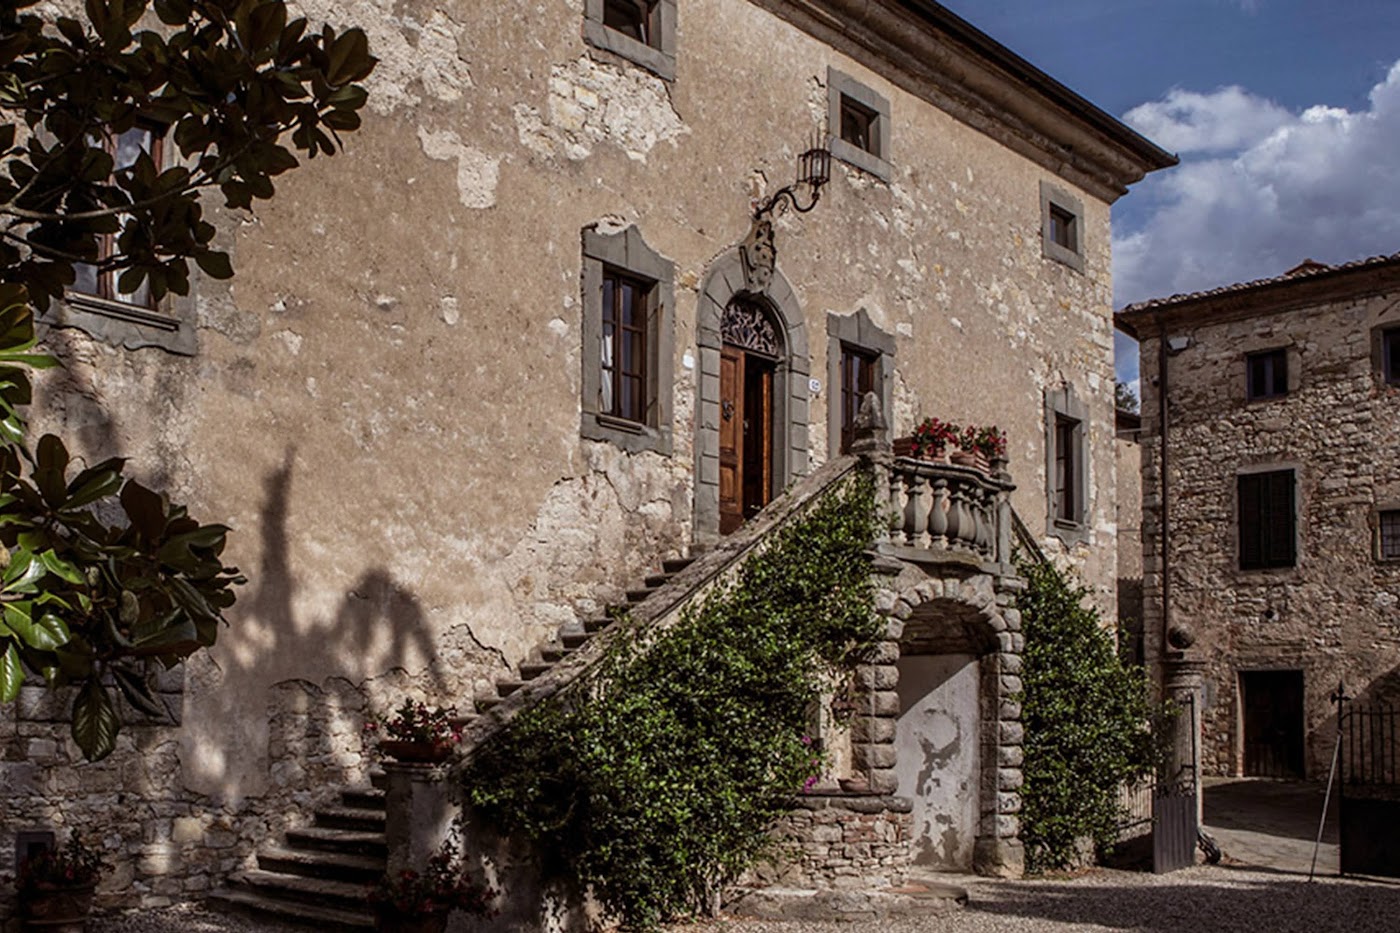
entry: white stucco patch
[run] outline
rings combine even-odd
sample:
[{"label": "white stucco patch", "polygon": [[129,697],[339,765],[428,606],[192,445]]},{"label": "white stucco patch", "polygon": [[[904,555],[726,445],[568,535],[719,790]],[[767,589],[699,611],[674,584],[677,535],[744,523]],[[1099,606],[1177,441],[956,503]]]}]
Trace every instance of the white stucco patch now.
[{"label": "white stucco patch", "polygon": [[290,5],[292,12],[305,16],[314,24],[326,22],[340,29],[358,26],[365,31],[372,52],[380,61],[364,84],[370,93],[368,107],[377,113],[387,114],[401,108],[418,106],[425,97],[443,101],[457,101],[464,91],[473,86],[468,63],[460,48],[459,37],[465,36],[463,27],[437,9],[424,23],[401,11],[405,8],[391,0],[295,0]]},{"label": "white stucco patch", "polygon": [[454,131],[433,132],[419,126],[418,134],[424,153],[430,158],[442,161],[457,160],[457,184],[461,203],[470,208],[483,209],[495,206],[499,172],[500,158],[490,156],[462,142]]},{"label": "white stucco patch", "polygon": [[690,131],[672,106],[664,80],[635,68],[624,69],[599,62],[585,55],[576,61],[552,67],[545,111],[522,104],[515,106],[514,113],[520,142],[533,152],[547,158],[561,157],[577,161],[588,157],[596,145],[604,143],[620,146],[631,159],[644,162],[657,143],[674,140]]}]

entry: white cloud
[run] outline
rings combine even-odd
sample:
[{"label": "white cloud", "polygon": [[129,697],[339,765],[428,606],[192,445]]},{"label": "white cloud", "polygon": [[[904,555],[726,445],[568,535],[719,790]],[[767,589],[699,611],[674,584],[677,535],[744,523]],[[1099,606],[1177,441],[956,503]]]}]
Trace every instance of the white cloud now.
[{"label": "white cloud", "polygon": [[1115,236],[1114,252],[1117,304],[1280,274],[1307,257],[1333,263],[1400,250],[1400,65],[1398,61],[1384,81],[1372,89],[1368,108],[1357,112],[1317,105],[1297,115],[1234,86],[1207,95],[1175,90],[1164,99],[1132,109],[1124,120],[1164,145],[1183,153],[1182,165],[1150,177],[1130,195],[1149,209],[1145,220]]},{"label": "white cloud", "polygon": [[1230,151],[1258,142],[1294,118],[1285,108],[1254,96],[1239,86],[1232,86],[1207,94],[1174,88],[1163,100],[1143,104],[1129,111],[1123,119],[1165,149],[1181,153]]}]

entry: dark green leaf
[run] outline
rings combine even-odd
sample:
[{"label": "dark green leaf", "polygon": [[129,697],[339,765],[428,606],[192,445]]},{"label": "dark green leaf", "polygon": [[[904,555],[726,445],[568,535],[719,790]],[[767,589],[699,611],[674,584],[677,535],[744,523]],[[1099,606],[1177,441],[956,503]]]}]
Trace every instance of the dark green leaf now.
[{"label": "dark green leaf", "polygon": [[123,667],[113,666],[112,671],[114,681],[125,699],[131,706],[147,716],[158,718],[166,716],[168,712],[156,699],[144,677]]},{"label": "dark green leaf", "polygon": [[195,259],[200,269],[213,278],[221,280],[232,278],[234,272],[229,258],[226,253],[210,250],[203,250],[195,253]]},{"label": "dark green leaf", "polygon": [[110,698],[104,688],[94,679],[89,679],[75,699],[72,712],[72,737],[88,761],[98,761],[108,756],[114,749],[120,723]]},{"label": "dark green leaf", "polygon": [[11,642],[0,657],[0,702],[12,702],[17,698],[24,679],[24,673],[15,644]]}]

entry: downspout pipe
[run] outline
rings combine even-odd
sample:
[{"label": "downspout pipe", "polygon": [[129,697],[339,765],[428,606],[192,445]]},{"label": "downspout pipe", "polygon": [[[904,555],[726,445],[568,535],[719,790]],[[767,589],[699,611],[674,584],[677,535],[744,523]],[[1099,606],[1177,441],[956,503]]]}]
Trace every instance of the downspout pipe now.
[{"label": "downspout pipe", "polygon": [[1169,464],[1169,418],[1168,335],[1160,313],[1157,320],[1159,339],[1158,372],[1160,492],[1161,514],[1159,525],[1160,541],[1159,545],[1161,584],[1161,656],[1165,658],[1171,648],[1168,636],[1171,625],[1170,525],[1168,468]]}]

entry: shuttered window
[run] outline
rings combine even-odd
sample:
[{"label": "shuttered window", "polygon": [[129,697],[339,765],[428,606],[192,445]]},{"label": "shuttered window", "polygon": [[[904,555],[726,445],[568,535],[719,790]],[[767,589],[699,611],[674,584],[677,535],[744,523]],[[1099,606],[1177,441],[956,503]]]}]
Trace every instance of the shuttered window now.
[{"label": "shuttered window", "polygon": [[1239,475],[1238,479],[1240,568],[1246,570],[1296,566],[1295,472],[1291,469],[1269,472]]}]

